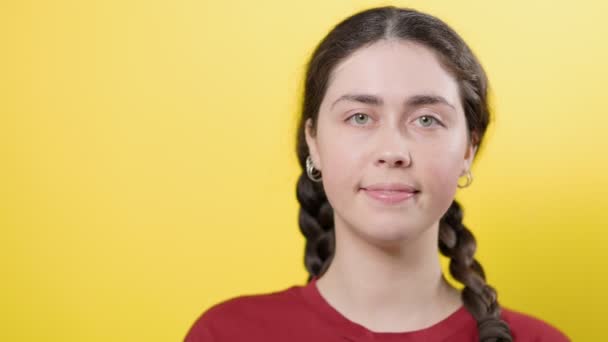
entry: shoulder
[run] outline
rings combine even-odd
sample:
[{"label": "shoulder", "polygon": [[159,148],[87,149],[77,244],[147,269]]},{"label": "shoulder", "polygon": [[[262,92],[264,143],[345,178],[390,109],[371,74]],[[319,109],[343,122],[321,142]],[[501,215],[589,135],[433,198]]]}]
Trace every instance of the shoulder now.
[{"label": "shoulder", "polygon": [[263,331],[258,331],[279,320],[284,313],[294,309],[294,303],[298,301],[298,286],[293,286],[283,290],[265,293],[244,295],[230,298],[214,305],[202,313],[194,323],[185,338],[185,342],[237,340],[246,339]]},{"label": "shoulder", "polygon": [[570,338],[563,332],[556,327],[541,319],[532,315],[503,306],[502,308],[501,317],[509,324],[514,341],[531,342],[571,342]]}]

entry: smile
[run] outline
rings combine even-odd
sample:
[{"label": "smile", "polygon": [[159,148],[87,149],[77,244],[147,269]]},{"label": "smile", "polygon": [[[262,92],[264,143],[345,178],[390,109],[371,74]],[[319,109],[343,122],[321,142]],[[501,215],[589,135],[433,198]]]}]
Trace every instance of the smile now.
[{"label": "smile", "polygon": [[414,198],[419,191],[412,191],[414,192],[409,191],[389,190],[377,190],[361,189],[370,197],[385,204],[394,204],[402,202]]}]

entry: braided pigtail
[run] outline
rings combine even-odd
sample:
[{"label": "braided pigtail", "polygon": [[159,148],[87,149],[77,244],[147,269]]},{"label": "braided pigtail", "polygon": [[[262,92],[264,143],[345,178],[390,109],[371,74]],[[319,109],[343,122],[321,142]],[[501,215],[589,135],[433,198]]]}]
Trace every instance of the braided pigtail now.
[{"label": "braided pigtail", "polygon": [[315,276],[320,276],[326,271],[333,258],[335,247],[335,239],[333,214],[333,210],[328,201],[320,183],[316,183],[309,179],[304,171],[298,180],[296,192],[297,198],[300,204],[299,217],[299,224],[301,232],[306,237],[305,258],[305,265],[309,274],[308,283]]},{"label": "braided pigtail", "polygon": [[451,259],[449,267],[451,275],[466,286],[462,292],[462,299],[465,306],[478,322],[479,342],[512,342],[509,326],[500,317],[500,308],[498,303],[496,290],[486,283],[486,277],[482,266],[474,257],[476,250],[476,241],[472,233],[462,223],[463,211],[455,199],[440,222],[439,235],[439,248],[441,253]]}]

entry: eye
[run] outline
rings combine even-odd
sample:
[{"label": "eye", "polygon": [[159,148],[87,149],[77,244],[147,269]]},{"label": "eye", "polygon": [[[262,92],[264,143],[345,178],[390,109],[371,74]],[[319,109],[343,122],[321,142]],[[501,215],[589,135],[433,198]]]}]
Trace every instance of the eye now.
[{"label": "eye", "polygon": [[422,127],[431,127],[433,123],[433,122],[438,123],[439,123],[439,120],[432,116],[428,115],[425,115],[418,117],[416,120],[420,123]]},{"label": "eye", "polygon": [[369,122],[370,116],[364,113],[356,113],[348,118],[347,121],[352,122],[354,121],[356,124],[361,125],[365,125],[368,120]]}]

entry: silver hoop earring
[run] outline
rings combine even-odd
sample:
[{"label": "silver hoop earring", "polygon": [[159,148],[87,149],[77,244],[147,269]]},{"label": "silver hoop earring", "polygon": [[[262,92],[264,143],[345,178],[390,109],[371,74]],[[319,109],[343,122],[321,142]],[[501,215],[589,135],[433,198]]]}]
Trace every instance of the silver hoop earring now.
[{"label": "silver hoop earring", "polygon": [[306,160],[306,171],[309,178],[310,179],[315,182],[321,182],[322,178],[321,171],[315,169],[310,155],[309,155]]},{"label": "silver hoop earring", "polygon": [[473,180],[473,178],[472,174],[470,170],[467,170],[466,177],[467,175],[467,182],[463,185],[457,184],[458,188],[464,188],[469,187]]}]

